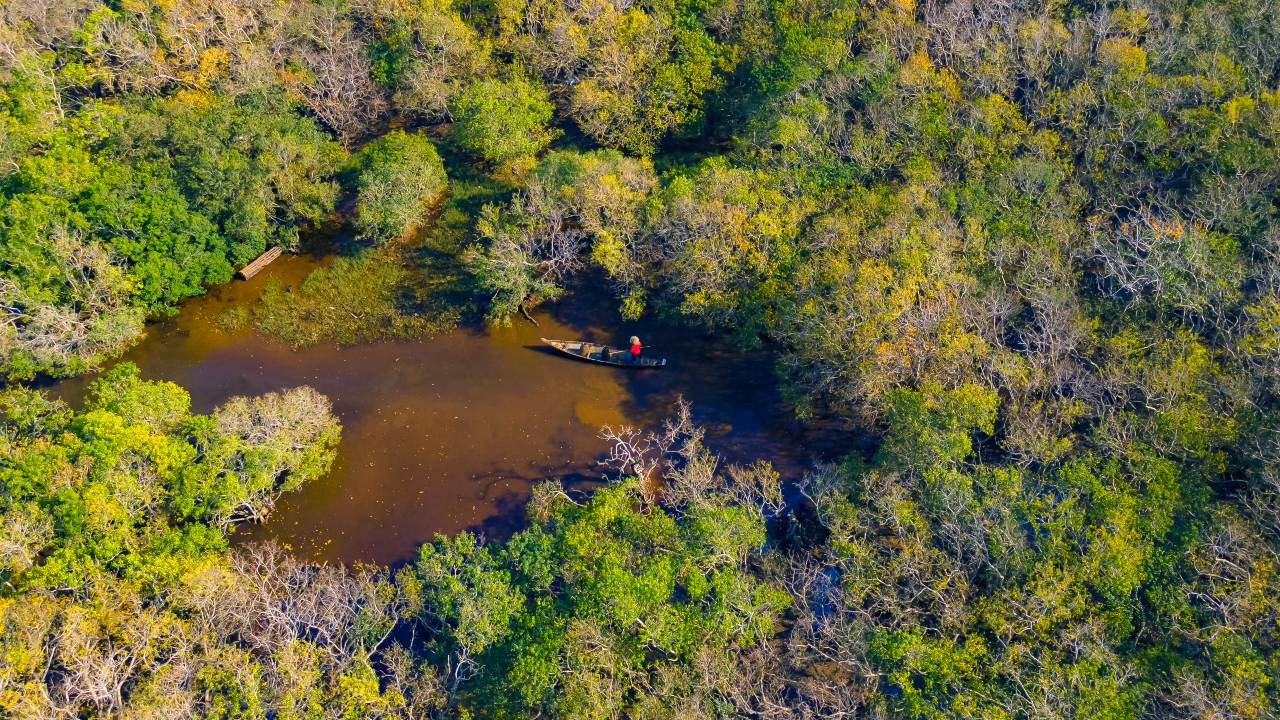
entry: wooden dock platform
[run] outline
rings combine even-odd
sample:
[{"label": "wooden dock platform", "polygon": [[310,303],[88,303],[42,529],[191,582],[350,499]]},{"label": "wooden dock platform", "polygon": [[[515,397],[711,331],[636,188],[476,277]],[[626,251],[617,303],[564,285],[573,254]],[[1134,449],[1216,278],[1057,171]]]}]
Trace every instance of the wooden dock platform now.
[{"label": "wooden dock platform", "polygon": [[246,280],[250,279],[282,254],[281,250],[277,245],[270,248],[258,257],[238,271],[237,277]]}]

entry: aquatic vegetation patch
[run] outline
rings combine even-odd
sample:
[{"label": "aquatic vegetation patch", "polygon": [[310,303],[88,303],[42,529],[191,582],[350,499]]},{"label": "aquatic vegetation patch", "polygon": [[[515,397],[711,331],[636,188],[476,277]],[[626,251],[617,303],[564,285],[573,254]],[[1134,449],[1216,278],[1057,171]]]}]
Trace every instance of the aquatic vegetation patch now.
[{"label": "aquatic vegetation patch", "polygon": [[255,324],[263,332],[297,348],[331,341],[341,345],[382,340],[423,338],[455,326],[459,317],[456,311],[431,305],[409,282],[410,273],[393,256],[395,251],[368,250],[356,256],[336,258],[329,266],[315,270],[295,289],[274,280],[268,283],[254,312]]}]

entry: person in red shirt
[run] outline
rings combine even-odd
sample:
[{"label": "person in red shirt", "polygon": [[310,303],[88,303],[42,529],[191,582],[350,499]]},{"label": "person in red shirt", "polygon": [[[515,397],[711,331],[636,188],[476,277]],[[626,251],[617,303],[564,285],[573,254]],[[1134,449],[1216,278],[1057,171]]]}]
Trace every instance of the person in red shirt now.
[{"label": "person in red shirt", "polygon": [[642,345],[640,339],[636,336],[631,336],[630,341],[630,346],[629,350],[630,354],[631,362],[635,363],[639,361],[642,350]]}]

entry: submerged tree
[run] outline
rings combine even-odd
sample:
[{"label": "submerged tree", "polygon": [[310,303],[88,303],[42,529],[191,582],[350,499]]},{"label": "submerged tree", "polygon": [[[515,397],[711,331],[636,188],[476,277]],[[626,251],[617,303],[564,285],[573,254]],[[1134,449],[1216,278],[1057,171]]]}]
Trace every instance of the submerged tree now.
[{"label": "submerged tree", "polygon": [[534,187],[524,195],[524,200],[507,209],[494,205],[485,205],[476,223],[477,232],[483,243],[468,250],[465,258],[480,288],[490,296],[489,319],[506,323],[518,312],[527,314],[529,306],[558,297],[564,291],[560,283],[581,265],[582,231],[570,225],[566,212],[560,208],[539,188]]},{"label": "submerged tree", "polygon": [[382,243],[403,236],[421,222],[431,205],[440,200],[447,190],[447,177],[441,160],[433,144],[423,136],[395,130],[367,144],[354,158],[357,216],[354,224],[361,236]]}]

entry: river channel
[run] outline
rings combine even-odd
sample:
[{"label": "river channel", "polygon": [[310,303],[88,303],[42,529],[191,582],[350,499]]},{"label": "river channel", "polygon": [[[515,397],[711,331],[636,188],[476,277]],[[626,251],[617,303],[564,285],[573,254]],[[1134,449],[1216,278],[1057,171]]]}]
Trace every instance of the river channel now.
[{"label": "river channel", "polygon": [[[785,477],[794,477],[821,452],[792,419],[773,378],[771,357],[761,350],[743,352],[705,334],[651,320],[622,324],[608,300],[568,299],[535,312],[538,328],[520,318],[507,328],[462,328],[421,341],[372,343],[346,347],[320,345],[296,350],[249,329],[225,332],[215,320],[228,307],[253,303],[270,277],[294,285],[326,259],[286,255],[250,281],[234,281],[186,303],[177,315],[151,324],[147,338],[121,358],[139,365],[144,378],[170,380],[190,391],[195,412],[206,412],[234,395],[251,395],[306,384],[329,396],[344,428],[337,458],[330,474],[283,498],[267,523],[237,531],[237,539],[274,538],[308,559],[391,563],[404,559],[436,534],[470,529],[498,539],[519,528],[531,484],[556,477],[583,488],[601,479],[600,457],[608,448],[599,435],[601,425],[657,426],[680,396],[691,402],[696,420],[706,428],[708,445],[728,461],[770,460]],[[630,370],[594,365],[548,352],[539,337],[581,338],[622,344],[630,334],[641,334],[654,356],[668,357],[668,367],[656,370]],[[77,405],[90,378],[77,378],[54,385],[52,392]]]}]

